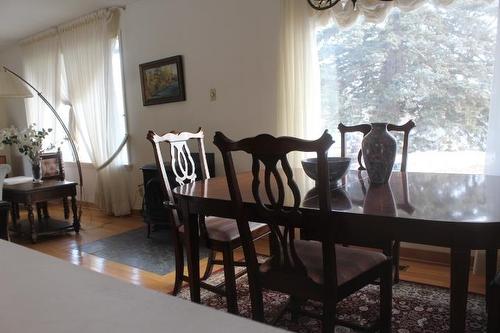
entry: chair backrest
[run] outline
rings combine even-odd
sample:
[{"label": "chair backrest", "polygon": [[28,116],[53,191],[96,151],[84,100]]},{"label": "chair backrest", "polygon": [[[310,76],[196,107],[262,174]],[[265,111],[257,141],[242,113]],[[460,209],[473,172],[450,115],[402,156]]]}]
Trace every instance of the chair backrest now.
[{"label": "chair backrest", "polygon": [[65,175],[62,156],[62,152],[59,148],[56,152],[52,152],[42,153],[40,156],[41,160],[42,178],[44,180],[54,179],[59,180],[65,180]]},{"label": "chair backrest", "polygon": [[[166,143],[169,147],[170,165],[171,169],[175,176],[176,185],[182,185],[194,182],[197,176],[195,170],[195,163],[191,155],[188,144],[189,140],[196,141],[198,145],[200,162],[203,179],[207,179],[210,177],[206,157],[204,143],[204,134],[201,127],[196,133],[172,131],[163,135],[157,135],[154,131],[150,130],[147,135],[147,139],[152,143],[156,162],[162,182],[162,188],[167,199],[167,203],[170,207],[175,208],[175,202],[172,193],[172,186],[169,182],[165,165],[165,161],[161,145],[162,143]],[[176,213],[175,213],[175,223],[180,224]]]},{"label": "chair backrest", "polygon": [[[415,126],[414,120],[409,120],[408,122],[402,125],[388,124],[387,129],[393,132],[403,132],[403,142],[402,155],[401,166],[400,171],[405,172],[407,166],[408,148],[409,136],[410,132]],[[341,136],[341,157],[345,157],[346,153],[346,133],[360,132],[365,136],[370,132],[371,128],[371,124],[362,124],[350,126],[347,126],[342,123],[339,123],[338,128],[340,132]],[[357,170],[364,170],[366,169],[362,161],[362,151],[360,147],[357,157],[359,166]]]},{"label": "chair backrest", "polygon": [[[260,292],[260,287],[257,257],[249,226],[247,209],[242,200],[242,195],[233,161],[233,152],[242,151],[252,156],[252,188],[243,190],[251,190],[256,204],[256,213],[261,221],[269,225],[274,242],[272,252],[272,265],[286,270],[302,271],[306,277],[305,267],[296,254],[294,244],[295,228],[302,229],[311,228],[323,235],[333,235],[335,224],[328,219],[331,207],[329,184],[327,156],[328,150],[333,143],[331,136],[326,132],[316,141],[308,141],[291,137],[274,137],[268,134],[264,134],[234,142],[218,131],[214,138],[214,144],[218,147],[222,154],[229,190],[232,201],[247,265],[250,286]],[[313,220],[305,218],[303,212],[300,208],[301,200],[301,195],[286,155],[294,151],[316,153],[318,161],[318,174],[317,191],[319,202],[320,214],[319,218]],[[325,271],[331,275],[332,281],[336,281],[335,264],[335,250],[332,237],[326,237],[322,242],[325,254]]]}]

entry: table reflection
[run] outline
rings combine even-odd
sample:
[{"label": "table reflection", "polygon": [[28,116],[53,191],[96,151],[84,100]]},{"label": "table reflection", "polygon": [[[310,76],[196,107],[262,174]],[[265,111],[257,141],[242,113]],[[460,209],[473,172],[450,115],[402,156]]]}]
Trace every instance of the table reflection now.
[{"label": "table reflection", "polygon": [[[387,184],[370,184],[365,171],[351,171],[340,180],[338,184],[333,184],[331,191],[331,204],[333,210],[344,211],[358,211],[367,214],[390,216],[398,216],[398,210],[402,210],[411,216],[415,209],[410,200],[410,196],[408,188],[408,179],[406,174],[396,173]],[[303,207],[316,208],[318,203],[317,189],[314,187],[307,192],[302,203]]]},{"label": "table reflection", "polygon": [[397,212],[395,200],[392,191],[390,183],[384,184],[369,184],[368,188],[365,195],[365,199],[363,203],[363,213],[368,214],[380,214],[388,216],[397,216]]}]

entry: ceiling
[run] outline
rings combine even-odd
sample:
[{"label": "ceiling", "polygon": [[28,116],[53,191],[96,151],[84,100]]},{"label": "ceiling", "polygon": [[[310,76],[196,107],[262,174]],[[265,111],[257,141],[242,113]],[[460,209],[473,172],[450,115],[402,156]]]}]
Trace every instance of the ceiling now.
[{"label": "ceiling", "polygon": [[123,6],[139,0],[0,0],[0,50],[4,49],[20,40],[29,36],[78,17],[98,9],[113,6]]}]

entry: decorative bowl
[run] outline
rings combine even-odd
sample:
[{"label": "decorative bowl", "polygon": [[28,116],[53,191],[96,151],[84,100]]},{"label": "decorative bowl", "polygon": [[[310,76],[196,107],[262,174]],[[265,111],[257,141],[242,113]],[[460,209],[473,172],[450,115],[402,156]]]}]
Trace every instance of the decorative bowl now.
[{"label": "decorative bowl", "polygon": [[[351,159],[344,157],[328,157],[329,173],[329,180],[331,184],[335,183],[343,177],[347,172],[349,168]],[[317,158],[308,158],[301,161],[303,169],[308,176],[317,182]]]}]

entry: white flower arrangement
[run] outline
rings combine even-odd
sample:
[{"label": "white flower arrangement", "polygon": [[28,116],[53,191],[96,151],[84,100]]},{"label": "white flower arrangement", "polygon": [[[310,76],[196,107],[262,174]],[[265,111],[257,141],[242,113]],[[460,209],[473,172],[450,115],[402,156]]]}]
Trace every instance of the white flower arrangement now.
[{"label": "white flower arrangement", "polygon": [[44,151],[55,147],[51,144],[49,147],[43,148],[43,140],[53,129],[43,129],[39,130],[35,128],[36,124],[31,124],[25,130],[20,130],[13,126],[6,128],[0,130],[0,149],[2,149],[4,145],[16,145],[20,153],[28,157],[33,165],[40,162],[40,154]]}]

